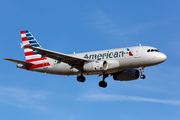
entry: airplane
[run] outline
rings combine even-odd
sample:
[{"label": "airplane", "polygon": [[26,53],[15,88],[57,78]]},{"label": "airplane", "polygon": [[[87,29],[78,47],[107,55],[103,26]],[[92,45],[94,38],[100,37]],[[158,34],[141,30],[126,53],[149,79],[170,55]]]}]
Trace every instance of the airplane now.
[{"label": "airplane", "polygon": [[144,68],[152,66],[159,64],[163,62],[167,59],[167,56],[159,51],[159,50],[153,47],[147,46],[138,46],[121,48],[115,49],[111,49],[98,51],[86,52],[82,53],[66,54],[53,51],[45,49],[43,49],[34,37],[29,30],[20,31],[22,40],[21,48],[24,48],[25,55],[26,61],[14,60],[16,59],[3,58],[6,60],[17,63],[17,67],[27,70],[50,74],[61,75],[77,75],[77,81],[84,83],[86,78],[85,79],[84,75],[96,75],[103,76],[103,80],[99,82],[99,86],[103,88],[107,88],[107,83],[105,80],[109,75],[113,76],[113,79],[117,81],[127,81],[136,80],[140,77],[140,78],[145,79]]}]

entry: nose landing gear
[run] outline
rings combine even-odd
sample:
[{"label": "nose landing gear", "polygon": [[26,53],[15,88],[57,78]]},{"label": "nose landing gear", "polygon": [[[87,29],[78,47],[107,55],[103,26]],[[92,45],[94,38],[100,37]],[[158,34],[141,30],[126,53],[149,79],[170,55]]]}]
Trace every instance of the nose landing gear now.
[{"label": "nose landing gear", "polygon": [[145,79],[147,77],[143,74],[144,70],[144,67],[142,67],[139,68],[141,72],[140,78],[142,79]]}]

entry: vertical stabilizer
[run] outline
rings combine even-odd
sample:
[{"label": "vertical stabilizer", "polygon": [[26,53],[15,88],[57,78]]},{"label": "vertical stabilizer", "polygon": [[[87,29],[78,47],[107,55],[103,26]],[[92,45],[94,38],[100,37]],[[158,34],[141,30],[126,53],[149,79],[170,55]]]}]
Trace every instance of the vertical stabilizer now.
[{"label": "vertical stabilizer", "polygon": [[30,66],[33,68],[27,68],[29,69],[33,69],[37,68],[50,66],[49,62],[47,62],[47,57],[42,57],[42,55],[40,54],[38,54],[38,52],[33,50],[29,48],[23,47],[26,45],[30,45],[34,47],[41,48],[40,44],[37,41],[34,37],[30,32],[29,30],[25,30],[20,32],[21,34],[22,42],[21,47],[25,48],[24,49],[25,56],[26,60],[26,62],[29,62],[35,64],[35,66]]},{"label": "vertical stabilizer", "polygon": [[25,31],[21,31],[21,36],[23,44],[21,44],[22,46],[24,49],[26,61],[27,60],[38,58],[41,58],[41,55],[39,54],[36,53],[38,52],[31,50],[33,49],[31,49],[24,47],[23,46],[28,45],[30,45],[34,47],[38,47],[41,48],[41,46],[40,45],[30,32],[27,30],[23,30]]}]

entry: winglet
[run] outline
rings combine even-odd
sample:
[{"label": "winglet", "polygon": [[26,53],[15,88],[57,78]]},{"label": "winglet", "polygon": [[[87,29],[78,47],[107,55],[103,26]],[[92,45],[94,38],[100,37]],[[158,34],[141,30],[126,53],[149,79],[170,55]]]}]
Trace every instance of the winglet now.
[{"label": "winglet", "polygon": [[22,49],[24,46],[24,44],[20,43]]}]

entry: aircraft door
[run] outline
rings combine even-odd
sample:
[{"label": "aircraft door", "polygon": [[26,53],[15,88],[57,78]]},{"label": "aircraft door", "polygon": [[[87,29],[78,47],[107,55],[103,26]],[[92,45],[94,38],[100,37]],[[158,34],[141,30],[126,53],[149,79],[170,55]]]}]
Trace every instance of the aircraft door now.
[{"label": "aircraft door", "polygon": [[141,51],[141,46],[140,46],[135,49],[135,53],[134,57],[137,58],[141,57],[141,53],[140,55]]}]

